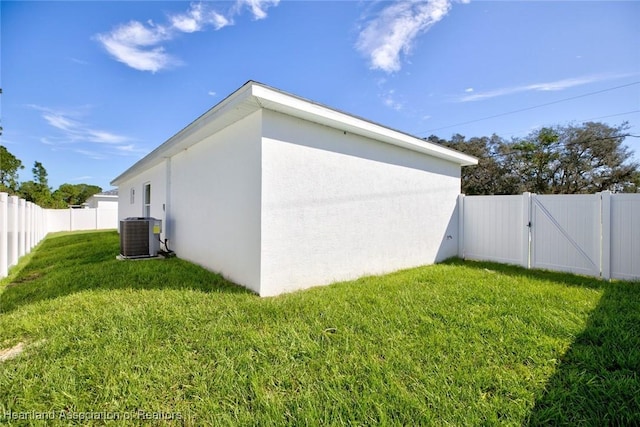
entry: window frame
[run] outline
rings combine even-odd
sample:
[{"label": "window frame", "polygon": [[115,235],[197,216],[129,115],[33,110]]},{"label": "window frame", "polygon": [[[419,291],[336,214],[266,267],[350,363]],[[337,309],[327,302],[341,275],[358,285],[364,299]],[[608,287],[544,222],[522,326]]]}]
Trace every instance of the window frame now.
[{"label": "window frame", "polygon": [[143,217],[151,217],[151,182],[145,182],[143,185],[143,196],[142,205]]}]

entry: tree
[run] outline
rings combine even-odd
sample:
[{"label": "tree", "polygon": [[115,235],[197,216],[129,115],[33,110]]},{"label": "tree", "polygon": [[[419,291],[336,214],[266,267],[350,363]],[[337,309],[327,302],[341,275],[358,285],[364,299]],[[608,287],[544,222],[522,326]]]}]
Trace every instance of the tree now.
[{"label": "tree", "polygon": [[476,157],[478,157],[478,165],[463,167],[461,173],[461,192],[468,195],[491,194],[512,194],[517,191],[517,181],[505,171],[504,165],[499,161],[502,149],[506,142],[495,134],[490,137],[474,137],[468,140],[460,134],[454,134],[450,141],[442,140],[433,135],[427,138],[428,142],[438,143]]},{"label": "tree", "polygon": [[633,176],[631,181],[623,190],[623,192],[630,193],[640,193],[640,171],[636,171]]},{"label": "tree", "polygon": [[44,188],[44,187],[48,188],[48,174],[41,162],[35,161],[32,171],[34,177],[34,181],[39,185]]},{"label": "tree", "polygon": [[42,199],[42,197],[39,193],[39,186],[32,180],[21,182],[18,190],[18,195],[26,200],[34,203],[39,204],[38,201]]},{"label": "tree", "polygon": [[52,196],[51,189],[48,185],[48,174],[41,162],[36,161],[32,170],[34,180],[21,183],[18,192],[25,200],[30,201],[44,208],[53,208],[60,207],[60,204],[55,201]]},{"label": "tree", "polygon": [[580,126],[569,126],[564,129],[564,147],[560,170],[562,174],[558,179],[557,186],[558,192],[569,193],[591,193],[604,190],[619,191],[624,191],[629,185],[633,184],[634,178],[638,171],[638,164],[630,161],[632,153],[628,148],[622,144],[629,128],[626,122],[619,126],[613,127],[600,123],[588,122]]},{"label": "tree", "polygon": [[623,191],[633,183],[634,175],[638,170],[638,164],[630,161],[632,153],[623,143],[628,127],[627,123],[614,127],[603,123],[587,122],[580,125],[559,126],[552,128],[543,128],[532,133],[513,145],[514,153],[510,160],[511,170],[519,173],[521,180],[521,190],[539,193],[559,193],[563,194],[590,193],[606,190]]},{"label": "tree", "polygon": [[607,190],[618,192],[636,192],[640,186],[640,166],[631,160],[632,153],[623,143],[629,128],[626,122],[618,126],[611,126],[603,123],[587,122],[580,125],[573,125],[546,127],[532,132],[525,137],[506,141],[494,135],[490,138],[485,137],[466,140],[462,135],[454,135],[449,142],[433,136],[426,138],[431,142],[439,143],[480,158],[478,165],[462,168],[462,191],[466,194],[516,194],[526,191],[542,194],[554,193],[559,194],[592,193]]},{"label": "tree", "polygon": [[559,130],[554,128],[543,128],[533,132],[525,138],[517,140],[503,147],[503,165],[513,179],[518,182],[516,193],[527,191],[542,194],[550,193],[555,184],[554,180],[559,164],[560,153],[558,149],[560,145],[559,138]]},{"label": "tree", "polygon": [[18,187],[18,171],[24,169],[21,161],[8,151],[6,147],[0,145],[0,191],[13,194],[17,193]]},{"label": "tree", "polygon": [[80,205],[86,202],[87,199],[93,195],[102,191],[102,188],[98,186],[85,184],[71,184],[65,183],[60,186],[53,194],[54,199],[62,201],[65,206],[70,205]]},{"label": "tree", "polygon": [[70,205],[81,205],[91,196],[102,191],[102,187],[86,184],[63,184],[53,193],[48,183],[48,173],[42,162],[35,161],[32,170],[33,180],[18,183],[18,171],[24,169],[23,163],[7,150],[5,146],[0,146],[0,192],[6,192],[17,195],[44,208],[64,208]]}]

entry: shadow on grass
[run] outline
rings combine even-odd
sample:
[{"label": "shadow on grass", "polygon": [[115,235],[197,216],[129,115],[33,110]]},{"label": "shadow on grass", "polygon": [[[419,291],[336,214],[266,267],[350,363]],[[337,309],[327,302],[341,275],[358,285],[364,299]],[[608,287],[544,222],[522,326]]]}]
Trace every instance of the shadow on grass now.
[{"label": "shadow on grass", "polygon": [[607,284],[597,307],[590,315],[585,330],[579,334],[563,357],[559,366],[545,388],[544,394],[537,399],[535,407],[530,416],[529,425],[640,425],[640,282],[613,282]]},{"label": "shadow on grass", "polygon": [[21,306],[43,300],[51,299],[87,290],[102,289],[190,289],[206,292],[245,293],[250,295],[250,291],[198,266],[178,258],[131,261],[120,261],[115,258],[119,251],[119,236],[114,230],[105,232],[77,233],[49,236],[40,246],[29,261],[5,286],[4,291],[0,295],[0,312],[9,312]]},{"label": "shadow on grass", "polygon": [[452,259],[444,263],[451,265],[463,265],[467,267],[495,271],[505,274],[561,283],[566,285],[602,289],[602,295],[597,306],[590,315],[585,328],[575,339],[546,385],[543,393],[538,398],[526,424],[533,426],[545,425],[640,425],[640,282],[607,282],[594,278],[547,271],[529,270],[519,267],[486,262],[467,261]]},{"label": "shadow on grass", "polygon": [[601,289],[607,286],[608,282],[595,277],[582,276],[569,273],[550,271],[546,270],[526,269],[520,266],[483,261],[475,261],[465,260],[458,258],[450,258],[441,264],[450,265],[463,266],[483,270],[488,270],[514,277],[523,277],[529,279],[544,281],[549,281],[570,286],[576,286],[594,289]]}]

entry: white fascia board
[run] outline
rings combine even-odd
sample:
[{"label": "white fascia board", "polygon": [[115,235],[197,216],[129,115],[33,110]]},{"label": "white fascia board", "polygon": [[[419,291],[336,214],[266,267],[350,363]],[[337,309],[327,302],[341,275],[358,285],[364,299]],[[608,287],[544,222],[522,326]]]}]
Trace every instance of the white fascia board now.
[{"label": "white fascia board", "polygon": [[160,163],[178,153],[188,148],[210,135],[237,121],[253,112],[258,110],[259,106],[251,95],[251,81],[230,95],[152,151],[124,172],[110,182],[111,186],[116,186],[120,183]]},{"label": "white fascia board", "polygon": [[261,107],[331,127],[377,140],[456,163],[463,166],[478,164],[478,158],[435,144],[426,141],[413,136],[334,109],[267,87],[255,83],[252,87],[252,93],[257,99]]},{"label": "white fascia board", "polygon": [[244,85],[151,152],[109,183],[114,186],[160,163],[166,159],[190,147],[204,138],[245,117],[260,108],[268,109],[306,120],[370,138],[456,163],[462,166],[478,164],[478,159],[454,150],[428,142],[419,138],[313,102],[252,81]]}]

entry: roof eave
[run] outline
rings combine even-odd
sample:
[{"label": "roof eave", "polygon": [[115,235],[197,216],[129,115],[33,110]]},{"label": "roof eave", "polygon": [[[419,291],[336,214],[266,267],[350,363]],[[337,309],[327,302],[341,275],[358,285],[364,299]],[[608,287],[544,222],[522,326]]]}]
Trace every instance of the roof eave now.
[{"label": "roof eave", "polygon": [[414,136],[338,110],[260,84],[253,84],[252,89],[252,95],[258,99],[262,108],[283,113],[366,137],[378,140],[407,149],[429,155],[459,164],[463,166],[478,164],[478,159],[474,157],[446,147],[429,142]]},{"label": "roof eave", "polygon": [[[164,159],[168,158],[200,141],[200,139],[194,137],[209,124],[222,117],[244,102],[251,99],[251,84],[254,83],[250,81],[217,104],[152,151],[110,182],[111,186],[117,186],[122,182],[142,171],[161,163]],[[259,107],[256,103],[255,107],[256,111]]]},{"label": "roof eave", "polygon": [[[250,80],[244,85],[159,146],[111,181],[111,186],[117,186],[124,181],[142,171],[161,163],[164,159],[168,158],[198,142],[204,137],[204,131],[210,126],[220,129],[261,108],[283,113],[306,120],[332,127],[369,138],[375,139],[410,150],[440,158],[464,166],[478,164],[477,158],[421,139],[406,133],[386,127],[362,118],[354,116]],[[218,126],[212,126],[218,121]]]}]

